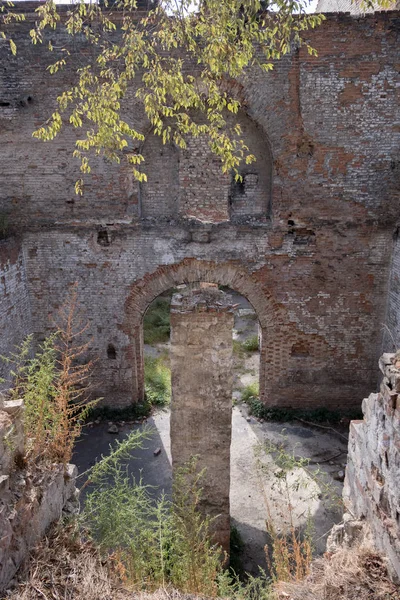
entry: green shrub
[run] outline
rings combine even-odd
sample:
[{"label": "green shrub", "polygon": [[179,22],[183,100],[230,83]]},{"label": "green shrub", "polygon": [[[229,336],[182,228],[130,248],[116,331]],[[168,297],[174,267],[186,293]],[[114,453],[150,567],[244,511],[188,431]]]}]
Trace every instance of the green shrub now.
[{"label": "green shrub", "polygon": [[83,421],[96,401],[88,401],[88,385],[93,363],[84,361],[84,356],[87,350],[87,343],[81,344],[81,335],[85,328],[82,324],[76,311],[77,301],[77,291],[75,287],[59,311],[60,326],[58,331],[48,336],[38,347],[35,354],[33,347],[33,335],[28,336],[15,353],[8,357],[2,357],[11,367],[12,384],[9,393],[12,399],[22,398],[24,402],[25,459],[33,464],[43,461],[68,463],[71,458],[75,441],[80,435]]},{"label": "green shrub", "polygon": [[145,389],[146,401],[152,406],[163,406],[169,404],[171,397],[171,372],[169,367],[165,363],[165,359],[162,357],[157,358],[149,357],[145,357]]},{"label": "green shrub", "polygon": [[[246,402],[253,406],[254,402],[257,401],[259,394],[259,384],[255,382],[244,387],[241,393],[241,397],[243,402]],[[254,412],[251,414],[255,414]],[[257,416],[259,415],[254,415]]]},{"label": "green shrub", "polygon": [[259,350],[258,337],[259,336],[255,335],[242,342],[238,340],[233,340],[233,353],[242,358],[244,357],[245,353],[250,353],[255,352]]},{"label": "green shrub", "polygon": [[256,417],[271,421],[291,421],[299,419],[312,423],[326,423],[335,424],[339,423],[344,419],[359,419],[363,417],[360,409],[340,410],[331,410],[324,407],[313,409],[305,409],[286,407],[271,407],[267,406],[260,401],[257,394],[250,394],[245,387],[245,399],[242,394],[242,399],[248,402],[250,413]]},{"label": "green shrub", "polygon": [[255,352],[259,350],[259,344],[258,335],[254,335],[243,342],[243,347],[246,352]]},{"label": "green shrub", "polygon": [[151,304],[146,312],[143,320],[144,342],[146,344],[153,344],[166,342],[169,340],[170,332],[170,297],[161,296],[155,299]]},{"label": "green shrub", "polygon": [[89,477],[93,489],[88,493],[82,520],[106,556],[111,556],[121,577],[129,585],[139,589],[155,590],[170,583],[183,592],[216,597],[218,593],[217,575],[222,571],[221,550],[210,543],[209,536],[210,519],[202,516],[198,508],[201,495],[200,482],[204,472],[198,472],[196,458],[175,473],[172,503],[163,496],[156,502],[151,495],[149,487],[129,476],[124,465],[136,448],[143,447],[144,440],[149,438],[151,432],[148,428],[142,432],[131,433],[124,441],[118,442],[114,451],[94,466]]},{"label": "green shrub", "polygon": [[233,354],[241,358],[244,356],[245,352],[242,342],[241,342],[238,340],[233,340]]}]

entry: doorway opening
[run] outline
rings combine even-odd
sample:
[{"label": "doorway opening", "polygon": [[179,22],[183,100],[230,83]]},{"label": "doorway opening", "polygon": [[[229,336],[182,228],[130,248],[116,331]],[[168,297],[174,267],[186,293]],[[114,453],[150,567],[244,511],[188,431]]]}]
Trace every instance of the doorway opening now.
[{"label": "doorway opening", "polygon": [[[191,284],[179,286],[162,293],[151,302],[143,317],[144,388],[147,401],[160,410],[155,411],[152,418],[157,430],[160,443],[169,459],[170,464],[166,465],[164,460],[158,460],[164,475],[166,468],[171,468],[171,441],[169,427],[171,391],[170,342],[170,305],[173,292],[184,292],[189,287],[195,289],[212,286],[220,289],[231,297],[234,307],[234,323],[232,331],[233,362],[232,427],[231,456],[230,511],[233,544],[238,539],[242,541],[243,570],[256,574],[259,566],[266,568],[266,562],[263,548],[267,541],[265,526],[266,512],[259,494],[254,491],[254,446],[257,441],[249,432],[248,409],[253,403],[259,401],[260,354],[261,330],[256,312],[251,304],[244,296],[228,287],[196,282]],[[169,489],[163,489],[168,493]]]},{"label": "doorway opening", "polygon": [[[152,301],[143,317],[144,363],[144,374],[146,399],[153,405],[160,406],[168,405],[171,398],[169,349],[170,345],[170,305],[172,296],[175,291],[182,291],[189,286],[183,285],[164,292]],[[234,377],[233,394],[233,404],[245,401],[249,404],[258,401],[259,393],[260,359],[261,330],[256,312],[249,301],[241,294],[226,286],[219,286],[221,290],[231,296],[235,305],[234,320],[234,325],[232,333],[233,343],[233,373]],[[190,287],[196,288],[209,284],[193,283]]]}]

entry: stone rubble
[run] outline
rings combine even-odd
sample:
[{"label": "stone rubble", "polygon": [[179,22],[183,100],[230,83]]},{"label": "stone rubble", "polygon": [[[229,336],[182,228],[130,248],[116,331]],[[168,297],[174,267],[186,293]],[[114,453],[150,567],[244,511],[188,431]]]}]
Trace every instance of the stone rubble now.
[{"label": "stone rubble", "polygon": [[23,419],[24,406],[22,400],[8,401],[0,400],[0,594],[4,591],[12,580],[21,564],[27,557],[30,550],[44,534],[51,523],[59,519],[64,508],[70,513],[77,511],[77,491],[75,485],[77,470],[74,465],[53,464],[46,470],[34,474],[25,472],[23,456],[24,450]]},{"label": "stone rubble", "polygon": [[379,393],[374,393],[362,401],[364,419],[359,421],[352,421],[350,425],[348,464],[347,464],[343,495],[346,508],[352,519],[366,523],[370,529],[372,542],[377,549],[387,556],[392,575],[400,580],[400,357],[396,354],[383,354],[378,364],[383,375]]}]

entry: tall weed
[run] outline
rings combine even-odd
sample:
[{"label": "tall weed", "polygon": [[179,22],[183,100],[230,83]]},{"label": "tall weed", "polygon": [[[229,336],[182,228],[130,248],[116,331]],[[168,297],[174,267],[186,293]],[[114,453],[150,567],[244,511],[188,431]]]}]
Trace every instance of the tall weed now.
[{"label": "tall weed", "polygon": [[148,486],[130,476],[124,464],[134,449],[141,447],[145,438],[149,436],[149,429],[143,432],[133,432],[93,468],[89,478],[93,488],[87,495],[83,517],[83,521],[106,554],[112,553],[116,569],[127,585],[137,589],[153,590],[168,583],[184,592],[214,596],[218,594],[217,576],[222,571],[221,550],[210,543],[209,520],[202,515],[198,508],[201,492],[199,485],[203,473],[198,473],[195,458],[176,472],[172,502],[163,496],[158,500],[154,499]]},{"label": "tall weed", "polygon": [[43,460],[66,463],[70,460],[75,440],[80,434],[83,420],[87,412],[94,403],[87,400],[89,377],[93,363],[84,361],[87,345],[80,343],[80,339],[86,328],[76,315],[77,301],[76,286],[59,313],[59,329],[54,333],[49,335],[39,346],[35,354],[32,334],[28,336],[15,353],[8,357],[1,357],[12,365],[11,374],[13,381],[9,394],[12,399],[22,398],[24,402],[24,425],[26,444],[25,452],[27,460],[35,464]]},{"label": "tall weed", "polygon": [[197,468],[197,460],[194,456],[186,465],[176,471],[174,476],[173,493],[173,501],[171,507],[171,530],[172,534],[170,552],[171,559],[170,570],[171,583],[183,592],[200,594],[213,597],[218,595],[217,575],[221,572],[223,555],[221,549],[211,543],[210,527],[211,521],[209,517],[203,515],[199,508],[202,492],[200,485],[205,470],[199,472]]},{"label": "tall weed", "polygon": [[256,383],[247,384],[249,385],[245,386],[241,392],[241,398],[243,402],[251,403],[257,399],[259,395],[259,386],[258,382],[254,382]]},{"label": "tall weed", "polygon": [[308,575],[313,555],[313,523],[310,515],[308,515],[305,526],[295,525],[295,504],[294,493],[302,489],[302,496],[307,502],[319,499],[322,493],[330,495],[333,502],[340,500],[320,469],[311,470],[309,459],[295,456],[294,451],[286,451],[284,443],[275,444],[267,440],[264,444],[263,449],[267,455],[273,456],[273,461],[270,466],[258,461],[258,468],[266,472],[269,478],[275,478],[271,488],[278,486],[282,506],[280,510],[289,526],[282,534],[275,525],[270,497],[264,492],[264,500],[267,510],[266,526],[270,544],[264,548],[271,577],[275,581],[300,581]]}]

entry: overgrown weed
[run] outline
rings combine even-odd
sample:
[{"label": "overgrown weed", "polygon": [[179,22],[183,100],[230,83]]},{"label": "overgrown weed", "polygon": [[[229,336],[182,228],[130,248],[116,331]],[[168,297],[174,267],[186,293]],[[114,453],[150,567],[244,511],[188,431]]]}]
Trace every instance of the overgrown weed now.
[{"label": "overgrown weed", "polygon": [[60,310],[58,318],[59,326],[57,331],[51,334],[40,344],[35,354],[33,348],[33,335],[28,336],[16,351],[8,357],[2,357],[11,367],[12,384],[8,394],[11,399],[24,399],[25,459],[30,463],[37,463],[42,461],[68,463],[71,458],[74,444],[81,432],[83,422],[89,410],[97,401],[88,401],[90,376],[93,365],[92,361],[84,361],[88,344],[80,342],[87,327],[83,324],[77,313],[77,290],[75,286],[69,297]]},{"label": "overgrown weed", "polygon": [[248,403],[250,412],[253,415],[257,418],[261,418],[268,421],[291,421],[300,419],[312,423],[316,423],[341,424],[349,422],[350,420],[363,418],[360,409],[355,408],[347,410],[333,410],[322,407],[314,409],[302,409],[287,407],[270,407],[261,402],[257,390],[257,394],[253,394],[244,400]]},{"label": "overgrown weed", "polygon": [[170,305],[172,292],[167,296],[159,296],[151,303],[145,314],[143,321],[144,343],[151,345],[158,343],[163,343],[168,341],[170,336]]},{"label": "overgrown weed", "polygon": [[236,339],[233,340],[233,352],[237,357],[242,358],[246,356],[246,354],[250,354],[259,351],[259,342],[258,337],[259,336],[255,335],[243,341],[240,341]]},{"label": "overgrown weed", "polygon": [[244,350],[242,342],[241,342],[238,340],[234,339],[232,345],[233,350],[233,354],[237,356],[239,358],[243,358],[245,355],[245,350]]},{"label": "overgrown weed", "polygon": [[153,498],[150,487],[130,476],[124,464],[134,449],[139,448],[150,434],[148,429],[143,432],[133,432],[107,456],[94,466],[89,476],[92,488],[87,495],[83,517],[83,522],[106,555],[112,552],[114,564],[126,585],[136,589],[154,590],[169,584],[184,592],[213,596],[218,595],[217,576],[222,571],[221,550],[210,542],[210,520],[199,511],[201,492],[200,483],[203,473],[198,471],[196,459],[192,459],[185,467],[178,469],[174,481],[172,502],[162,496],[157,501]]},{"label": "overgrown weed", "polygon": [[[281,443],[276,444],[268,440],[258,448],[259,457],[257,463],[259,474],[266,474],[269,481],[273,481],[271,489],[277,488],[280,500],[280,511],[287,524],[286,528],[283,532],[279,531],[273,514],[270,495],[266,493],[262,485],[267,514],[266,526],[269,537],[269,544],[265,548],[266,557],[271,576],[275,583],[281,581],[300,581],[308,576],[313,555],[314,544],[313,540],[315,535],[311,516],[309,512],[304,525],[296,524],[294,495],[302,489],[303,503],[308,504],[319,500],[323,497],[331,502],[331,507],[342,512],[343,507],[341,498],[327,478],[326,474],[319,467],[311,468],[310,459],[296,456],[294,447],[287,451],[285,434]],[[266,463],[262,460],[266,455],[270,460]]]},{"label": "overgrown weed", "polygon": [[257,352],[259,349],[259,342],[258,335],[254,335],[244,341],[243,343],[243,347],[246,352],[250,353]]},{"label": "overgrown weed", "polygon": [[211,597],[228,597],[234,600],[272,600],[271,579],[262,571],[259,577],[248,576],[244,584],[233,571],[223,568],[221,549],[211,542],[211,520],[202,513],[199,508],[202,493],[201,486],[203,472],[198,470],[196,458],[192,458],[183,468],[177,470],[174,480],[172,502],[163,496],[155,500],[150,487],[131,477],[124,465],[136,448],[143,446],[143,442],[151,435],[151,430],[145,429],[143,433],[138,431],[131,434],[114,448],[109,456],[104,458],[92,468],[89,479],[93,489],[88,493],[82,519],[82,523],[99,545],[104,556],[111,556],[112,567],[127,589],[149,591],[172,586],[182,593]]},{"label": "overgrown weed", "polygon": [[245,386],[241,391],[241,397],[242,401],[247,403],[250,404],[254,399],[258,398],[259,394],[259,384],[258,382],[254,382]]},{"label": "overgrown weed", "polygon": [[145,394],[147,403],[153,406],[164,406],[170,403],[171,397],[171,371],[165,356],[160,356],[156,358],[147,356],[145,359]]}]

